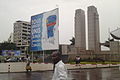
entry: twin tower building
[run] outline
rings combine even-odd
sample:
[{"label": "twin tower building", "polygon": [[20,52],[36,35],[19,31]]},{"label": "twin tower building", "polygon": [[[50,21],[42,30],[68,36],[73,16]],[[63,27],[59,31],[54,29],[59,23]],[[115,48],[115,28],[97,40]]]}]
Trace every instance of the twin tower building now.
[{"label": "twin tower building", "polygon": [[[88,50],[94,51],[94,53],[99,53],[100,49],[101,51],[100,46],[100,41],[99,26],[99,15],[97,11],[97,8],[94,6],[89,6],[87,10],[87,27],[88,25],[87,30],[88,34],[86,34],[86,24],[84,23],[86,22],[85,18],[85,14],[84,10],[80,9],[77,9],[75,13],[75,47],[79,49],[80,50],[86,50],[86,44],[87,40],[88,40]],[[88,36],[88,39],[87,39],[86,35]]]}]

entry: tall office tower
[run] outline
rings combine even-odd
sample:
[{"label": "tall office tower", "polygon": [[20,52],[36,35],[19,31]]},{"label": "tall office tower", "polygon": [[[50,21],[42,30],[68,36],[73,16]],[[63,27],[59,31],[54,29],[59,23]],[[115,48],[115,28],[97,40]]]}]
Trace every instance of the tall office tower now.
[{"label": "tall office tower", "polygon": [[86,36],[85,31],[86,33],[85,28],[85,12],[81,9],[77,9],[75,13],[75,47],[80,49],[81,50],[86,50]]},{"label": "tall office tower", "polygon": [[30,22],[22,21],[16,21],[14,24],[14,31],[13,35],[14,33],[13,40],[17,47],[21,50],[23,54],[28,51],[27,50],[27,49],[29,45],[30,41],[30,35],[31,29]]},{"label": "tall office tower", "polygon": [[97,11],[97,8],[93,6],[89,6],[88,9],[87,13],[88,21],[88,50],[92,50],[96,53],[99,53],[100,49],[100,45],[99,42],[100,44],[100,40],[99,27],[99,15]]}]

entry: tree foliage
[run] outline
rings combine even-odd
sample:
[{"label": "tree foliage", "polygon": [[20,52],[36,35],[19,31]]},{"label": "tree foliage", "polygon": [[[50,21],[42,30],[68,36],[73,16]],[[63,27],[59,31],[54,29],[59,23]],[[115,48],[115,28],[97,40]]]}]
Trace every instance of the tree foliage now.
[{"label": "tree foliage", "polygon": [[75,45],[75,38],[73,36],[71,40],[70,38],[71,45]]},{"label": "tree foliage", "polygon": [[3,50],[17,50],[16,44],[7,42],[2,42],[4,43],[0,43],[0,51]]}]

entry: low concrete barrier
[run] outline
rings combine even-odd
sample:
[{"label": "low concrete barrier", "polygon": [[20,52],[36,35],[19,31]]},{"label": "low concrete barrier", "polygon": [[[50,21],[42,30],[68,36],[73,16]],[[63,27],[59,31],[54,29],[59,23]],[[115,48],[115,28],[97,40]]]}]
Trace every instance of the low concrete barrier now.
[{"label": "low concrete barrier", "polygon": [[[26,72],[25,66],[26,68],[26,63],[24,62],[17,62],[15,63],[0,63],[0,73],[7,72]],[[65,64],[68,70],[69,69],[77,69],[84,68],[82,69],[87,68],[95,68],[110,67],[115,67],[120,66],[120,64],[113,64],[115,65],[111,64],[80,64],[80,66],[76,66],[75,64]],[[32,63],[30,64],[32,68],[32,71],[42,71],[53,70],[53,64],[49,63]]]}]

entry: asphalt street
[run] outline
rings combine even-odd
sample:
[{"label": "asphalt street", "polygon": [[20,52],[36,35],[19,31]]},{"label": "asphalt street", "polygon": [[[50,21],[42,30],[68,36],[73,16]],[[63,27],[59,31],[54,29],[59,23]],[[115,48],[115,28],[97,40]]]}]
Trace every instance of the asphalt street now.
[{"label": "asphalt street", "polygon": [[[68,80],[120,80],[120,72],[119,67],[115,67],[117,68],[104,68],[88,69],[82,69],[68,70]],[[25,73],[27,72],[15,73],[4,73],[0,74],[0,80],[50,80],[52,79],[53,71],[43,71],[41,72],[33,72]]]}]

